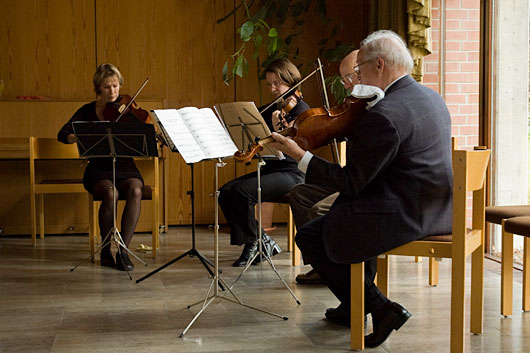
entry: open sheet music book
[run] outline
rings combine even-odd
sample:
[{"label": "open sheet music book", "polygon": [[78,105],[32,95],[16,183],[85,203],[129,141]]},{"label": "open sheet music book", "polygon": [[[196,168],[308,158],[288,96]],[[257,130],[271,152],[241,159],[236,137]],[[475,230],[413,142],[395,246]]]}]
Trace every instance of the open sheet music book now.
[{"label": "open sheet music book", "polygon": [[[263,139],[271,135],[271,132],[266,123],[253,102],[231,102],[227,103],[223,103],[213,106],[216,112],[223,122],[233,140],[240,151],[247,150],[248,145],[256,142],[256,138]],[[264,150],[260,153],[262,157],[273,157],[281,159],[285,158],[283,153],[265,144],[263,147]]]},{"label": "open sheet music book", "polygon": [[187,164],[194,163],[207,159],[218,158],[232,156],[238,150],[225,128],[215,114],[210,108],[204,108],[200,109],[193,107],[186,107],[179,109],[170,109],[152,110],[154,120],[167,143],[173,152],[179,152]]}]

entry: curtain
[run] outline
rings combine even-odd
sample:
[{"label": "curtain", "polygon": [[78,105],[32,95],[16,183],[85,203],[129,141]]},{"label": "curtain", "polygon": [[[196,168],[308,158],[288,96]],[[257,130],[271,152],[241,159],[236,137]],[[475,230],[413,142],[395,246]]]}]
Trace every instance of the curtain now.
[{"label": "curtain", "polygon": [[431,53],[431,32],[430,34],[432,0],[373,0],[371,3],[370,31],[374,31],[380,29],[390,29],[397,33],[405,39],[411,52],[414,62],[414,67],[411,75],[419,82],[422,82],[423,72],[423,57]]}]

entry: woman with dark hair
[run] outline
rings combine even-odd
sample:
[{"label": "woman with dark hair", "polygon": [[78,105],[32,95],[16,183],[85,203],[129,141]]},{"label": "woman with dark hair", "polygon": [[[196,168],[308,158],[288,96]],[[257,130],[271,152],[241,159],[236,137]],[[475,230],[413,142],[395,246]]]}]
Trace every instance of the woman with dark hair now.
[{"label": "woman with dark hair", "polygon": [[[257,234],[258,230],[258,223],[255,218],[255,206],[257,202],[257,172],[252,172],[231,181],[221,187],[219,197],[219,204],[230,227],[231,237],[231,245],[244,245],[241,255],[232,265],[236,267],[245,266],[258,250]],[[261,170],[261,202],[268,202],[275,201],[290,191],[292,187],[304,181],[304,175],[297,167],[297,162],[289,156],[282,160],[268,160]],[[300,72],[294,64],[285,58],[279,58],[272,62],[265,70],[267,84],[274,98],[278,97],[299,83],[301,79]],[[278,131],[293,124],[294,120],[289,123],[282,123],[283,119],[281,109],[277,105],[273,105],[261,114],[271,131]],[[263,231],[263,249],[270,257],[282,252],[280,246],[267,234]],[[310,108],[301,98],[294,108],[289,112],[290,116],[295,117]],[[266,106],[259,108],[260,112]]]},{"label": "woman with dark hair", "polygon": [[[97,198],[102,200],[98,216],[102,240],[107,243],[101,248],[100,259],[101,265],[115,268],[119,270],[130,271],[134,269],[134,265],[129,258],[126,250],[122,249],[117,250],[115,261],[112,255],[110,242],[105,238],[113,226],[113,207],[115,207],[113,200],[113,163],[112,158],[95,158],[90,160],[84,172],[83,183],[86,190]],[[118,69],[114,65],[107,63],[99,65],[93,77],[94,89],[97,95],[97,99],[81,107],[61,129],[58,134],[58,141],[65,143],[76,143],[72,122],[77,121],[101,121],[106,120],[103,113],[107,104],[116,101],[119,97],[119,92],[123,82],[123,77]],[[116,176],[116,186],[115,191],[117,200],[120,194],[125,196],[126,202],[121,221],[121,233],[125,246],[129,246],[140,215],[142,191],[144,183],[143,179],[132,158],[123,158],[117,157],[115,166]]]}]

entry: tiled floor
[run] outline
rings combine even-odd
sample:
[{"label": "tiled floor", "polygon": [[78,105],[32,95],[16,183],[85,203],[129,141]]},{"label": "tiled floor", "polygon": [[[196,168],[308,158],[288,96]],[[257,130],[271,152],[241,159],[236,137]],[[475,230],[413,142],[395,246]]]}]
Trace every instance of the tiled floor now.
[{"label": "tiled floor", "polygon": [[[160,256],[154,261],[149,254],[138,254],[149,266],[144,268],[138,261],[131,281],[125,273],[84,261],[73,273],[70,269],[88,255],[87,236],[49,236],[35,248],[31,247],[29,238],[0,238],[0,352],[331,352],[349,351],[349,329],[327,322],[323,315],[327,307],[335,307],[338,302],[325,286],[306,286],[294,284],[295,274],[309,270],[306,266],[290,267],[290,254],[284,252],[274,258],[274,263],[282,276],[303,304],[297,305],[290,293],[268,265],[250,267],[233,289],[242,302],[251,306],[287,316],[286,320],[225,300],[217,299],[202,313],[183,338],[178,337],[199,310],[200,304],[188,309],[188,305],[204,300],[211,283],[207,272],[197,258],[186,257],[139,283],[135,281],[188,250],[192,244],[190,227],[173,227],[162,238]],[[390,288],[392,299],[403,305],[414,315],[398,332],[394,332],[384,344],[370,352],[449,352],[450,261],[444,260],[440,267],[440,284],[436,287],[428,287],[428,262],[415,263],[412,258],[397,257],[392,259]],[[477,336],[466,333],[466,352],[530,352],[530,313],[521,313],[521,274],[517,271],[514,292],[514,315],[508,318],[499,316],[499,264],[486,260],[484,334]],[[231,285],[242,270],[229,266],[240,254],[241,247],[229,246],[228,234],[221,232],[219,258],[223,279]],[[213,260],[213,232],[200,226],[197,231],[197,247],[204,255]],[[136,234],[133,240],[133,249],[141,243],[150,245],[150,234]],[[283,246],[286,242],[285,229],[281,228],[272,235]]]}]

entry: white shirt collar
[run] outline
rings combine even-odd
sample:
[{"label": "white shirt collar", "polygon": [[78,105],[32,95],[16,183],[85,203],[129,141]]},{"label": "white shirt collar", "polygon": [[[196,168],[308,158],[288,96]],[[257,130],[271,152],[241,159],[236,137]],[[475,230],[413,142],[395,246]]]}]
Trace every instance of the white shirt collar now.
[{"label": "white shirt collar", "polygon": [[402,78],[408,75],[406,74],[403,75],[399,77],[395,80],[390,83],[384,90],[385,94],[389,88],[396,82]]}]

